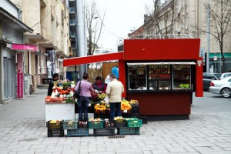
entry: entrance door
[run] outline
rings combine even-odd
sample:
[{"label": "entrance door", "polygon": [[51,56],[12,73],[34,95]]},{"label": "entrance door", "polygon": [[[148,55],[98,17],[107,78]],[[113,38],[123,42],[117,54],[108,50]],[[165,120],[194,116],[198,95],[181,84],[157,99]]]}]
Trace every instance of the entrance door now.
[{"label": "entrance door", "polygon": [[11,59],[10,59],[6,57],[4,57],[3,60],[3,64],[4,72],[3,76],[4,84],[4,98],[7,98],[12,97],[12,80],[11,82],[12,76],[12,71],[11,73],[12,67],[12,63]]}]

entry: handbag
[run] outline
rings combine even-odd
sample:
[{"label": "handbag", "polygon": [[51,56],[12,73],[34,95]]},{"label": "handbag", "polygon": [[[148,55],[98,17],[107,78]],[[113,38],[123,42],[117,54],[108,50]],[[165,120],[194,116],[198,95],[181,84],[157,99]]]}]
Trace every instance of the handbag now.
[{"label": "handbag", "polygon": [[80,96],[81,90],[81,80],[77,91],[75,91],[74,96],[75,100],[77,97],[77,100]]}]

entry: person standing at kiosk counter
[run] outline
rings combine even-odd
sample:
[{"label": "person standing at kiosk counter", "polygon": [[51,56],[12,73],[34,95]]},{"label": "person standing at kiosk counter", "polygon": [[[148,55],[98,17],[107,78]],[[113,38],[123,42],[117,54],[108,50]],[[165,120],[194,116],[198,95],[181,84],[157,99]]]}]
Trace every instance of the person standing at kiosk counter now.
[{"label": "person standing at kiosk counter", "polygon": [[124,91],[124,87],[122,83],[116,79],[116,78],[115,74],[110,74],[110,78],[111,82],[107,85],[106,94],[107,94],[109,98],[110,110],[110,119],[112,121],[116,115],[117,118],[117,116],[121,116],[121,108],[122,94]]},{"label": "person standing at kiosk counter", "polygon": [[59,78],[59,74],[58,73],[54,73],[53,75],[53,79],[50,81],[48,89],[48,93],[47,96],[51,96],[52,94],[54,83],[55,80],[56,82]]}]

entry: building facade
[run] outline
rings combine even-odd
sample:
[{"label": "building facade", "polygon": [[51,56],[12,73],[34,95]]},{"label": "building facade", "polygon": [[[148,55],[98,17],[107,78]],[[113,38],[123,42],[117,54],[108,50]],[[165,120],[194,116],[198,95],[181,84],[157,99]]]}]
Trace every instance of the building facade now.
[{"label": "building facade", "polygon": [[[35,88],[39,85],[46,83],[47,79],[51,79],[53,73],[59,73],[61,78],[65,78],[66,71],[63,67],[62,63],[62,59],[69,56],[70,45],[69,30],[69,10],[66,4],[65,0],[60,1],[54,0],[10,0],[22,10],[22,21],[31,27],[35,31],[32,33],[24,33],[24,43],[34,45],[38,47],[38,51],[34,52],[29,51],[25,53],[24,58],[25,59],[24,66],[24,74],[30,77],[31,81]],[[25,88],[25,93],[29,93],[28,92]]]},{"label": "building facade", "polygon": [[[207,35],[206,31],[207,31],[208,22],[207,24],[208,12],[206,9],[207,4],[207,0],[175,0],[166,0],[163,4],[159,1],[157,2],[158,6],[156,6],[154,12],[149,15],[144,15],[144,33],[145,37],[164,38],[186,38],[184,37],[193,38],[201,38],[201,55],[204,59],[204,71],[206,71],[205,63],[206,61],[206,54],[208,50],[208,47],[210,47],[210,55],[209,53],[210,61],[210,67],[209,65],[210,72],[214,72],[219,73],[221,72],[221,65],[222,65],[220,52],[219,43],[211,34],[208,42]],[[231,41],[231,31],[226,36],[224,40],[224,50],[226,61],[226,72],[231,68],[231,46],[229,42]],[[216,29],[212,25],[212,18],[210,18],[210,33]],[[210,3],[210,8],[215,8],[215,5],[212,0],[208,2]],[[217,60],[215,62],[214,58],[215,54],[217,56]]]},{"label": "building facade", "polygon": [[23,51],[19,51],[12,48],[14,44],[22,44],[23,42],[23,33],[25,32],[29,32],[29,33],[33,32],[33,30],[21,21],[21,10],[12,3],[11,1],[7,0],[2,0],[0,4],[0,68],[1,72],[0,75],[0,104],[4,103],[13,99],[18,96],[19,81],[21,83],[20,86],[20,92],[22,95],[23,89],[23,87],[22,80],[19,80],[19,76],[20,74],[20,79],[23,79],[21,67],[19,70],[19,65],[23,63],[23,57],[22,59]]}]

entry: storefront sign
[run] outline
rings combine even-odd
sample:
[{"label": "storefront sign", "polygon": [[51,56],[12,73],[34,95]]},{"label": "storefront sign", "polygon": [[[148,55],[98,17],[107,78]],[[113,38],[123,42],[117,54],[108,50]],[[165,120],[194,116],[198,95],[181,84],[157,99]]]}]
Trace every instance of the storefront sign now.
[{"label": "storefront sign", "polygon": [[26,50],[33,51],[37,51],[37,46],[24,44],[12,44],[12,50]]},{"label": "storefront sign", "polygon": [[23,78],[23,53],[17,53],[17,98],[23,98],[23,92],[24,94],[23,85],[24,85]]}]

